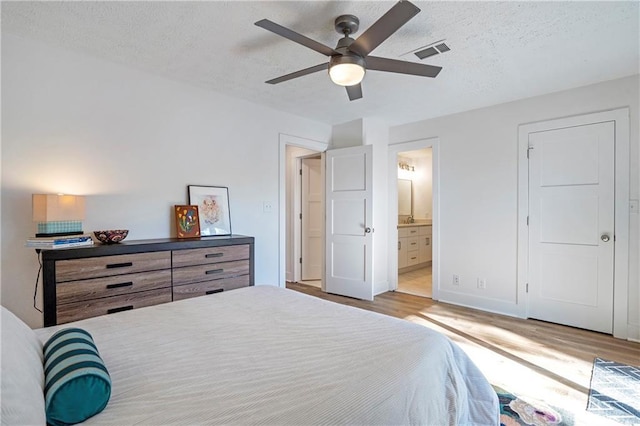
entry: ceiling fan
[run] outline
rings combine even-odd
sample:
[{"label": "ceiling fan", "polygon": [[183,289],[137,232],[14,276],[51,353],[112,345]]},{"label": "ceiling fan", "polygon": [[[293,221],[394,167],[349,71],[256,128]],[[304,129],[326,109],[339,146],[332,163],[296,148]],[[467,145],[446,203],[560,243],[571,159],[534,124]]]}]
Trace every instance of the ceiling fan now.
[{"label": "ceiling fan", "polygon": [[355,40],[349,36],[359,29],[359,19],[353,15],[340,15],[335,20],[335,30],[345,36],[338,41],[334,49],[287,28],[266,19],[255,22],[256,25],[329,57],[329,62],[303,69],[265,82],[269,84],[276,84],[323,70],[328,70],[331,80],[336,84],[346,87],[347,95],[351,101],[362,98],[362,90],[361,83],[367,69],[428,77],[436,77],[442,68],[435,66],[373,56],[368,55],[372,51],[417,14],[421,10],[408,1],[401,1],[397,3]]}]

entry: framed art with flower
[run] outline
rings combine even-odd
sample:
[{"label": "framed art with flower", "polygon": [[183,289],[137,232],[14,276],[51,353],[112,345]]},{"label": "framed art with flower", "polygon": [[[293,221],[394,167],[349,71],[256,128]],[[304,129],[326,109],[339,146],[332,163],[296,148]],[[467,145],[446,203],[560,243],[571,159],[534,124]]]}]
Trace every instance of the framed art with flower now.
[{"label": "framed art with flower", "polygon": [[198,206],[194,205],[174,205],[177,238],[195,238],[201,236],[198,210]]},{"label": "framed art with flower", "polygon": [[231,226],[229,202],[228,187],[188,185],[189,203],[198,207],[199,211],[199,215],[200,231],[202,236],[231,235]]}]

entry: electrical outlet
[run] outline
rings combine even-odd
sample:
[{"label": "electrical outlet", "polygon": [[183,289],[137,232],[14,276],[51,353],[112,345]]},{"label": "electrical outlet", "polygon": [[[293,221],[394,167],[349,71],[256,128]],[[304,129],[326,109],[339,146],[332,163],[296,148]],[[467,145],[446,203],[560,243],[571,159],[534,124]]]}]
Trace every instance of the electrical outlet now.
[{"label": "electrical outlet", "polygon": [[480,289],[486,289],[486,279],[482,278],[478,278],[477,283],[477,287]]},{"label": "electrical outlet", "polygon": [[460,284],[460,279],[459,275],[455,274],[453,276],[453,285],[459,286]]}]

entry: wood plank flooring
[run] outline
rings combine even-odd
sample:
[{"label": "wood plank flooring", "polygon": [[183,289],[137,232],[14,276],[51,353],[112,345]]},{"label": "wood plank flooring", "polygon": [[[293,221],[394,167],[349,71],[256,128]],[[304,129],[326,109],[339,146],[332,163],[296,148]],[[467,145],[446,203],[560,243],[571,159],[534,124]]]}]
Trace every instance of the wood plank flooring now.
[{"label": "wood plank flooring", "polygon": [[501,387],[531,402],[540,401],[566,410],[574,416],[576,425],[616,425],[586,412],[593,359],[597,357],[633,365],[640,365],[640,344],[613,338],[608,335],[535,320],[525,320],[437,302],[430,299],[397,292],[388,292],[375,297],[373,302],[365,301],[324,293],[318,288],[296,283],[287,283],[288,288],[335,302],[405,319],[444,333],[461,347],[484,373],[490,383]]}]

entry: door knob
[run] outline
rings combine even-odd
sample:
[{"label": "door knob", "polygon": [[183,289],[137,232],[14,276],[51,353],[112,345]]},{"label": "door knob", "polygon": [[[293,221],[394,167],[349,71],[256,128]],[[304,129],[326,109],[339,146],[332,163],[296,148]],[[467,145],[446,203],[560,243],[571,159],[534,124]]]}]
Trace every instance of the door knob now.
[{"label": "door knob", "polygon": [[365,227],[365,233],[371,233],[372,231],[373,230],[369,227]]},{"label": "door knob", "polygon": [[608,242],[610,238],[607,234],[603,234],[601,237],[601,240],[604,242]]}]

